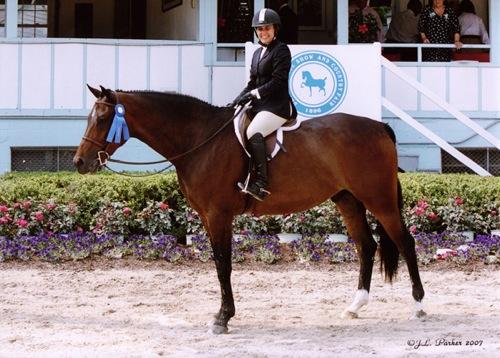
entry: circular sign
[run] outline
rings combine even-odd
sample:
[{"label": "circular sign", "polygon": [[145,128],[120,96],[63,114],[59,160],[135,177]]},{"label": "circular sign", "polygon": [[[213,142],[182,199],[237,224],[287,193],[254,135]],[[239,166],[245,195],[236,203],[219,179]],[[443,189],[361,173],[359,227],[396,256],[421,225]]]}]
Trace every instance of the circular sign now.
[{"label": "circular sign", "polygon": [[344,101],[347,90],[347,77],[343,66],[333,57],[327,53],[319,51],[307,51],[298,54],[292,57],[289,81],[290,94],[299,114],[306,117],[314,117],[331,113]]}]

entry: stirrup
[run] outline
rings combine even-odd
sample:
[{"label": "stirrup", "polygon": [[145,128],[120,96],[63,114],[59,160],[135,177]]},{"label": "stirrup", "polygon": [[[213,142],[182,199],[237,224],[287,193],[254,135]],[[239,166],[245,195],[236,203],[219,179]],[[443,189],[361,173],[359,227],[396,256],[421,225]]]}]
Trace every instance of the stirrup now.
[{"label": "stirrup", "polygon": [[249,182],[247,179],[244,184],[240,182],[237,184],[241,191],[243,193],[251,195],[252,197],[260,201],[263,201],[267,196],[271,194],[269,191],[256,185],[254,186],[258,188],[259,192],[254,192],[256,191],[249,190]]}]

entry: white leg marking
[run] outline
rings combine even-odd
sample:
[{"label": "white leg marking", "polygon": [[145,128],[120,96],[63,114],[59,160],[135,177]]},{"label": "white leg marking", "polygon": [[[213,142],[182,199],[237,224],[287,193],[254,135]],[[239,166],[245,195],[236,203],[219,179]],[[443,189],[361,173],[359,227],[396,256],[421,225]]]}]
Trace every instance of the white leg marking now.
[{"label": "white leg marking", "polygon": [[425,317],[426,315],[425,311],[424,310],[423,303],[418,301],[414,301],[414,307],[412,315],[410,318],[411,319],[421,319]]},{"label": "white leg marking", "polygon": [[351,304],[342,314],[342,318],[356,318],[358,317],[357,313],[360,308],[368,303],[369,299],[369,294],[367,290],[363,289],[357,291],[354,300]]}]

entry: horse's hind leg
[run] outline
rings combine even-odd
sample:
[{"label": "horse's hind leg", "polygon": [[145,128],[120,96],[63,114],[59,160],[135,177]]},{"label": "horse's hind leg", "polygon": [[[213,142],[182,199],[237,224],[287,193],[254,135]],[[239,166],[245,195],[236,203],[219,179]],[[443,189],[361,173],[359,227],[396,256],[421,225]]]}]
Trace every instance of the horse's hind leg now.
[{"label": "horse's hind leg", "polygon": [[408,231],[403,221],[401,213],[402,199],[401,188],[398,181],[397,196],[391,194],[391,190],[381,191],[387,194],[374,200],[365,201],[365,205],[375,216],[382,226],[377,229],[380,235],[380,246],[381,266],[384,265],[386,280],[391,282],[397,271],[399,253],[402,253],[406,261],[409,273],[412,283],[412,295],[415,302],[415,306],[413,314],[411,318],[419,318],[425,316],[422,306],[422,302],[424,295],[424,290],[420,279],[415,248],[415,241],[412,235]]},{"label": "horse's hind leg", "polygon": [[371,281],[374,256],[377,249],[377,245],[372,236],[366,217],[366,210],[363,204],[353,196],[350,192],[345,191],[332,198],[337,205],[342,215],[350,235],[355,242],[360,262],[360,269],[358,286],[358,290],[352,303],[341,315],[345,318],[357,318],[359,309],[368,303],[369,293]]}]

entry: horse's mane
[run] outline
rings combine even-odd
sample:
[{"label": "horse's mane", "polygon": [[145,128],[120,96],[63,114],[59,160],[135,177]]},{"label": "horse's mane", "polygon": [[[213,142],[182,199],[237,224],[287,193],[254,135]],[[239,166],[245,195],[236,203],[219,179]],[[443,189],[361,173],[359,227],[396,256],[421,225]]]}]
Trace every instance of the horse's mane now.
[{"label": "horse's mane", "polygon": [[136,95],[152,99],[160,103],[165,102],[178,104],[183,107],[185,106],[189,107],[193,106],[200,107],[204,110],[208,110],[211,111],[224,108],[226,107],[221,107],[215,106],[207,102],[195,97],[189,95],[181,94],[174,92],[161,92],[149,90],[131,90],[127,91],[123,90],[117,90],[117,92],[123,93],[127,93]]}]

